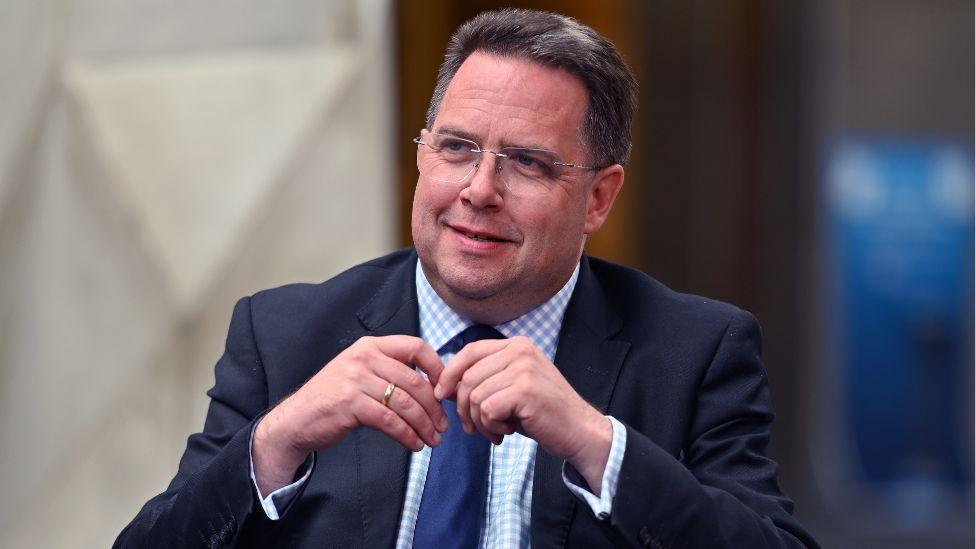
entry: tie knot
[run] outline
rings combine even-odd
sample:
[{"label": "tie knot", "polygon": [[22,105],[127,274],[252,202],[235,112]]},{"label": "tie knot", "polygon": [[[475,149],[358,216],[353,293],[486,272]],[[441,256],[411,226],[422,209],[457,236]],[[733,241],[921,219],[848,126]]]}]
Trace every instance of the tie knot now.
[{"label": "tie knot", "polygon": [[464,330],[461,335],[462,343],[462,347],[470,343],[486,339],[505,339],[504,335],[494,328],[490,326],[481,324],[475,324]]}]

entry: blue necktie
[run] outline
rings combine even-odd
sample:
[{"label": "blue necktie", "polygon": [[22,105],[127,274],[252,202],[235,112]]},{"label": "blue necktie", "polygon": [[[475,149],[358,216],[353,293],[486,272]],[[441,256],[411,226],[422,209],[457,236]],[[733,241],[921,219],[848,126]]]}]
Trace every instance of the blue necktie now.
[{"label": "blue necktie", "polygon": [[[444,399],[442,404],[450,422],[449,428],[442,436],[442,443],[432,451],[413,540],[413,547],[420,549],[468,549],[477,547],[484,512],[487,484],[487,472],[490,453],[490,441],[479,433],[468,435],[463,431],[454,401]],[[484,325],[473,325],[461,333],[462,345],[485,339],[501,339],[505,337],[492,327]]]}]

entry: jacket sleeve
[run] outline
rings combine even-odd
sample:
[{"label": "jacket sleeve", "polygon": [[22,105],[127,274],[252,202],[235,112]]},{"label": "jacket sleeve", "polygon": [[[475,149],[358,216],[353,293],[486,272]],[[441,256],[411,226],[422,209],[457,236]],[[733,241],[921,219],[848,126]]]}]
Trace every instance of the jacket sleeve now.
[{"label": "jacket sleeve", "polygon": [[215,386],[207,393],[211,400],[203,432],[190,435],[176,475],[165,491],[148,501],[133,520],[122,532],[114,544],[116,548],[139,547],[219,547],[232,545],[238,534],[248,521],[266,520],[250,480],[249,443],[252,425],[269,405],[266,378],[252,328],[250,298],[242,298],[235,306],[223,355],[215,367]]},{"label": "jacket sleeve", "polygon": [[816,543],[792,515],[792,502],[780,492],[776,479],[777,466],[765,453],[773,417],[766,374],[761,362],[761,337],[757,320],[748,313],[736,309],[699,386],[689,436],[681,454],[677,459],[641,433],[628,427],[626,449],[610,520],[613,527],[636,546],[687,548],[754,548],[817,547]]}]

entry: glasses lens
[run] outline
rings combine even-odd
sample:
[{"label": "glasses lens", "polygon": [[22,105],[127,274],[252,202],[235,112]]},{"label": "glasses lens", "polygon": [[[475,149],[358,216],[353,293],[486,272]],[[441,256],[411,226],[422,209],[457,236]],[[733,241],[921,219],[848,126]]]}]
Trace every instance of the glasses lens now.
[{"label": "glasses lens", "polygon": [[558,159],[553,152],[543,150],[518,148],[508,148],[501,151],[505,156],[506,168],[511,167],[512,170],[524,178],[547,179],[555,176],[556,163]]},{"label": "glasses lens", "polygon": [[481,154],[477,145],[471,141],[447,135],[429,132],[425,130],[422,134],[418,146],[418,169],[427,178],[439,181],[455,183],[463,180],[477,163],[480,158]]},{"label": "glasses lens", "polygon": [[554,180],[558,177],[557,168],[558,157],[553,152],[544,150],[521,148],[507,148],[502,150],[504,166],[502,170],[502,176],[505,180],[507,186],[513,193],[521,195],[528,195],[548,192]]}]

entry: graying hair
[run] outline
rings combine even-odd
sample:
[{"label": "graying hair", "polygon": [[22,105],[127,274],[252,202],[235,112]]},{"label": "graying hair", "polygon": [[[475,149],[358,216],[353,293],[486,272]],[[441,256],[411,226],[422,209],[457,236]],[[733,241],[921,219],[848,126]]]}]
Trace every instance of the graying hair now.
[{"label": "graying hair", "polygon": [[583,141],[589,150],[591,165],[598,167],[627,163],[631,147],[631,127],[637,100],[637,84],[633,75],[612,43],[591,28],[570,17],[547,12],[522,9],[504,9],[481,13],[459,27],[449,41],[427,114],[427,126],[431,129],[451,80],[467,57],[477,50],[496,55],[527,59],[545,66],[566,71],[578,77],[588,91],[588,107],[582,130]]}]

